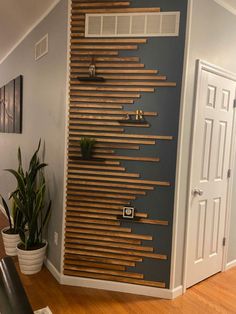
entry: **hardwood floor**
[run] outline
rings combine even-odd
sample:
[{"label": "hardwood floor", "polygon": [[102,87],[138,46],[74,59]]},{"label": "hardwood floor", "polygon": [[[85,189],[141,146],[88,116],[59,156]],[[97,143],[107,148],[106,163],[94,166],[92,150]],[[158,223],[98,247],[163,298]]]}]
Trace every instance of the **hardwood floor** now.
[{"label": "hardwood floor", "polygon": [[71,287],[67,286],[60,286],[45,267],[41,273],[33,276],[25,276],[21,275],[22,280],[31,303],[35,310],[47,306],[52,310],[53,314],[125,314],[155,314],[159,313],[178,314],[182,313],[191,314],[236,313],[236,268],[230,270],[224,273],[220,273],[197,285],[188,290],[186,294],[172,301],[152,298],[121,293],[111,292],[93,289]]}]

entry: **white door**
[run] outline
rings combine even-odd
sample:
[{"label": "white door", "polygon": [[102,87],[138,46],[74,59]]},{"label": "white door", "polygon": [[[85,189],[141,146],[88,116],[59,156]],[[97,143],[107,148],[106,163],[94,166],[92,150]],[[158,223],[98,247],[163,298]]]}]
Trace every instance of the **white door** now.
[{"label": "white door", "polygon": [[222,270],[223,250],[223,242],[225,231],[227,201],[228,185],[228,173],[230,162],[231,145],[234,115],[234,103],[236,87],[236,82],[213,73],[206,68],[202,67],[199,71],[194,127],[190,187],[191,190],[188,226],[187,272],[186,282],[187,288],[214,274]]}]

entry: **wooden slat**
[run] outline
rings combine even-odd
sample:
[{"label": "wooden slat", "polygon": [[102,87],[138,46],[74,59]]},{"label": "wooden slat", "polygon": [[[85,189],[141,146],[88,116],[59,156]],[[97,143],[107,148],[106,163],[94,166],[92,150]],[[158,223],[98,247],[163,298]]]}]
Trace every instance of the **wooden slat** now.
[{"label": "wooden slat", "polygon": [[80,93],[79,95],[78,93],[77,97],[73,96],[73,92],[71,92],[71,100],[73,100],[73,99],[79,103],[79,102],[86,103],[86,102],[91,103],[113,104],[116,104],[114,105],[121,104],[133,104],[134,102],[135,101],[129,98],[125,99],[126,98],[100,98],[94,97],[94,96],[90,94],[89,97],[81,97]]},{"label": "wooden slat", "polygon": [[66,236],[75,238],[76,239],[83,239],[99,241],[111,242],[120,243],[132,244],[136,245],[140,245],[141,244],[141,240],[132,239],[122,238],[117,238],[106,236],[101,236],[90,234],[71,233],[66,233]]},{"label": "wooden slat", "polygon": [[[154,190],[154,187],[152,186],[144,186],[129,184],[106,182],[92,182],[88,180],[82,180],[79,178],[75,177],[74,180],[72,180],[69,178],[68,182],[74,183],[78,183],[81,185],[91,186],[89,185],[96,186],[113,187],[124,188],[131,189],[150,190]],[[76,181],[77,180],[79,181]]]},{"label": "wooden slat", "polygon": [[[155,145],[156,143],[155,141],[147,140],[126,139],[122,139],[118,138],[117,139],[107,138],[101,138],[96,136],[94,137],[97,141],[105,143],[124,143],[150,145]],[[157,158],[140,157],[120,156],[117,155],[111,156],[98,155],[96,154],[92,157],[97,158],[105,159],[107,158],[117,160],[129,160],[146,161],[150,161],[157,162],[161,159]],[[73,140],[81,140],[82,137],[73,135]],[[70,157],[77,157],[77,155],[70,154]],[[92,163],[94,162],[92,161],[91,161]]]},{"label": "wooden slat", "polygon": [[[100,62],[139,62],[140,60],[140,58],[138,57],[103,57],[99,56],[101,57],[95,57],[94,60],[95,63]],[[87,61],[91,62],[92,58],[91,57],[83,56],[73,56],[72,55],[71,60],[75,61],[79,61],[79,62],[83,61],[87,62]]]},{"label": "wooden slat", "polygon": [[[76,189],[75,195],[78,194],[83,197],[86,196],[93,197],[110,198],[120,199],[135,200],[136,198],[135,196],[118,194],[106,193],[95,193],[91,191],[86,191],[86,192],[82,190]],[[69,195],[71,195],[73,194],[72,191],[74,189],[71,189],[69,193]],[[113,200],[110,200],[110,202],[113,202]],[[79,192],[79,193],[76,192],[80,191]]]},{"label": "wooden slat", "polygon": [[74,271],[64,270],[64,274],[70,276],[82,277],[89,278],[94,278],[103,280],[114,281],[123,282],[127,283],[140,285],[147,286],[155,287],[160,288],[165,288],[165,283],[161,282],[157,282],[151,281],[134,279],[130,278],[117,277],[108,275],[98,274],[91,274],[84,272]]},{"label": "wooden slat", "polygon": [[[160,160],[160,158],[142,157],[137,157],[123,156],[113,155],[115,156],[106,155],[94,154],[93,158],[101,158],[106,159],[104,158],[115,160],[123,160],[132,161],[155,162],[159,162]],[[130,143],[136,143],[146,145],[151,144],[145,141],[136,141],[132,140],[134,141],[130,141]],[[120,140],[120,142],[129,143],[129,141],[127,140]],[[77,157],[77,155],[74,155],[70,154],[69,157]],[[112,142],[114,141],[115,143],[115,140],[107,140],[106,141]],[[98,139],[98,138],[96,139],[101,141],[104,139]],[[153,146],[156,143],[152,143]],[[119,142],[119,140],[116,141]]]},{"label": "wooden slat", "polygon": [[[71,108],[70,113],[75,114],[73,113],[86,114],[104,114],[121,115],[128,115],[126,114],[132,115],[136,115],[136,111],[118,110],[110,110],[102,109],[104,110],[88,109],[75,109],[77,110],[72,109]],[[143,111],[143,116],[157,116],[158,114],[157,112]],[[154,137],[150,135],[148,138]]]},{"label": "wooden slat", "polygon": [[78,271],[84,271],[90,273],[111,275],[114,276],[128,277],[129,278],[143,279],[144,276],[141,274],[132,273],[128,272],[119,271],[94,268],[82,266],[75,266],[70,264],[68,265],[65,261],[65,270]]},{"label": "wooden slat", "polygon": [[82,170],[70,170],[70,173],[89,174],[87,175],[98,175],[113,176],[124,177],[128,177],[139,178],[140,176],[140,174],[132,173],[115,172],[110,172],[98,171]]},{"label": "wooden slat", "polygon": [[[95,85],[89,85],[91,86],[86,85],[80,86],[82,85],[71,85],[71,89],[75,90],[88,91],[98,91],[105,92],[103,91],[114,92],[112,91],[119,92],[154,92],[154,88],[142,87],[106,87]],[[73,71],[74,71],[74,69],[70,70]]]},{"label": "wooden slat", "polygon": [[140,219],[135,222],[139,223],[150,224],[156,225],[160,225],[167,226],[169,225],[168,221],[160,220],[143,219],[142,219]]},{"label": "wooden slat", "polygon": [[[109,75],[98,75],[98,77],[101,77],[107,80],[115,80],[119,81],[120,80],[124,81],[129,80],[133,80],[140,81],[140,80],[144,83],[147,81],[164,81],[168,78],[166,76],[162,76],[146,75],[124,75],[120,74],[116,75],[111,75],[107,74]],[[71,76],[70,76],[72,80],[78,78],[78,75],[71,74]],[[80,72],[79,77],[83,78],[89,76],[86,74],[81,74]]]},{"label": "wooden slat", "polygon": [[130,2],[123,2],[119,1],[110,3],[109,2],[105,2],[101,1],[102,2],[95,2],[89,3],[85,2],[77,3],[73,3],[72,7],[75,8],[91,8],[96,7],[94,8],[101,7],[107,7],[111,8],[116,7],[126,7],[130,5]]},{"label": "wooden slat", "polygon": [[69,166],[69,168],[73,168],[86,169],[84,168],[93,169],[103,170],[116,171],[125,171],[125,167],[115,167],[99,165],[85,165],[79,164],[79,165],[74,163],[69,162],[68,168]]},{"label": "wooden slat", "polygon": [[[132,127],[130,126],[139,127],[144,127],[146,128],[151,126],[149,124],[145,124],[125,123],[122,122],[122,125],[120,122],[114,121],[96,121],[89,120],[85,121],[80,119],[81,120],[76,120],[71,119],[70,121],[70,125],[74,124],[78,124],[78,122],[81,126],[81,124],[88,125],[99,125],[116,126],[127,126]],[[137,147],[134,149],[139,149],[140,147],[136,145],[127,147],[123,144],[124,145],[120,144],[124,147],[122,148],[131,149],[133,148],[131,147]],[[110,145],[114,145],[116,144],[112,144]],[[130,147],[132,148],[129,148]]]},{"label": "wooden slat", "polygon": [[[122,209],[118,210],[105,209],[97,207],[95,208],[85,207],[81,207],[81,205],[78,207],[69,206],[69,203],[66,210],[72,212],[75,214],[79,212],[91,213],[96,214],[104,214],[113,215],[117,217],[118,215],[122,215]],[[147,218],[147,214],[145,213],[136,213],[135,217]],[[87,205],[86,203],[85,206]]]},{"label": "wooden slat", "polygon": [[[96,241],[86,240],[80,239],[79,243],[85,245],[89,245],[102,247],[106,247],[123,249],[134,250],[144,252],[153,252],[154,249],[151,247],[138,246],[138,245],[125,244],[110,242]],[[69,237],[66,237],[66,243],[73,243],[73,238]]]},{"label": "wooden slat", "polygon": [[72,50],[71,55],[81,55],[86,56],[90,55],[91,56],[96,56],[94,55],[99,56],[97,55],[104,56],[109,56],[107,55],[114,56],[118,56],[119,52],[118,51],[100,50],[86,50],[82,51],[73,51]]},{"label": "wooden slat", "polygon": [[94,103],[90,102],[91,103],[75,102],[76,103],[72,102],[70,104],[70,108],[93,108],[110,109],[123,109],[123,105],[111,104],[98,103]]},{"label": "wooden slat", "polygon": [[[122,182],[126,183],[130,183],[142,185],[148,185],[161,186],[165,186],[169,187],[171,183],[163,181],[145,180],[140,179],[140,180],[124,178],[122,181]],[[86,180],[90,180],[103,181],[120,182],[120,179],[118,178],[103,177],[97,176],[91,176],[93,177],[87,176],[79,175],[74,177],[78,178],[76,179]],[[75,176],[70,176],[71,178]]]},{"label": "wooden slat", "polygon": [[79,130],[77,131],[83,130],[81,131],[88,130],[98,131],[113,132],[124,132],[124,129],[123,128],[111,127],[94,126],[91,126],[87,125],[89,126],[84,125],[84,126],[77,125],[75,126],[69,126],[69,130]]},{"label": "wooden slat", "polygon": [[[123,63],[125,62],[119,63],[113,63],[101,62],[97,62],[96,65],[96,72],[98,69],[109,68],[144,68],[145,66],[144,64],[138,63]],[[91,61],[90,63],[80,62],[73,62],[72,60],[71,64],[71,68],[73,69],[80,68],[84,68],[88,69],[89,65],[90,67]],[[99,84],[99,82],[94,82],[95,84]],[[89,81],[85,83],[90,83]],[[103,84],[105,83],[103,82],[102,82]]]},{"label": "wooden slat", "polygon": [[[97,198],[89,197],[85,197],[78,195],[74,195],[68,194],[67,199],[71,202],[81,201],[92,202],[103,203],[104,205],[108,203],[109,205],[111,202],[111,200],[106,198],[106,197],[101,198],[95,197]],[[131,203],[126,200],[125,200],[116,199],[112,200],[113,205],[114,204],[123,205],[128,205]],[[100,206],[102,206],[101,204]]]},{"label": "wooden slat", "polygon": [[[95,137],[98,133],[99,136],[110,137],[114,137],[131,138],[145,138],[149,139],[164,140],[171,140],[174,138],[171,136],[165,136],[153,135],[135,134],[124,134],[108,133],[104,133],[86,132],[80,132],[80,135],[93,136]],[[71,135],[75,134],[74,133],[72,131]]]},{"label": "wooden slat", "polygon": [[113,8],[97,9],[79,9],[81,10],[76,9],[72,10],[72,14],[76,14],[77,13],[82,14],[80,13],[89,14],[96,13],[94,14],[105,13],[138,13],[143,12],[141,13],[152,12],[160,12],[160,8],[154,7],[156,8],[127,8],[117,9]]},{"label": "wooden slat", "polygon": [[129,261],[134,262],[141,262],[142,260],[142,258],[133,257],[127,256],[123,256],[109,253],[99,252],[95,252],[83,250],[67,248],[66,246],[65,253],[68,254],[75,254],[89,256],[94,256],[111,258],[119,260]]},{"label": "wooden slat", "polygon": [[[98,50],[137,50],[138,48],[138,46],[136,45],[121,45],[123,44],[117,45],[107,45],[109,44],[103,45],[97,45],[91,44],[93,45],[85,44],[84,45],[78,44],[72,44],[71,47],[72,50],[95,50],[93,51]],[[77,25],[75,20],[74,22],[73,20],[72,25]]]},{"label": "wooden slat", "polygon": [[78,185],[74,185],[68,184],[68,189],[75,189],[79,191],[86,190],[88,189],[92,191],[96,191],[107,192],[121,194],[119,193],[124,194],[141,195],[146,195],[146,192],[136,190],[132,190],[112,189],[111,188],[109,189],[98,187],[85,187]]},{"label": "wooden slat", "polygon": [[[82,229],[67,227],[66,230],[67,232],[78,233],[91,234],[98,235],[111,236],[115,238],[125,238],[150,241],[152,240],[152,237],[148,235],[144,235],[129,233],[116,232],[110,231],[93,229],[89,229],[81,228]],[[96,252],[95,255],[96,257]]]},{"label": "wooden slat", "polygon": [[121,232],[127,233],[131,232],[131,228],[116,227],[112,226],[102,226],[98,225],[94,226],[93,224],[86,223],[82,224],[75,222],[66,222],[66,227],[70,227],[90,229],[95,228],[97,230],[101,230],[99,229],[106,231],[117,231],[123,233]]},{"label": "wooden slat", "polygon": [[[67,206],[67,210],[78,212],[96,213],[99,213],[113,215],[118,216],[116,215],[122,214],[122,210],[118,210],[110,209],[99,208],[99,206],[97,206],[94,208],[86,207],[81,207],[82,205],[76,206],[77,207],[73,207],[71,206],[75,204],[72,204],[68,203]],[[84,205],[84,206],[88,205],[86,204]]]},{"label": "wooden slat", "polygon": [[[147,82],[139,81],[141,82],[133,81],[126,81],[128,82],[122,81],[108,81],[99,83],[91,82],[86,82],[87,83],[92,86],[94,85],[99,86],[97,85],[108,86],[145,86],[162,87],[176,87],[176,83],[174,82],[155,82],[151,81]],[[81,81],[71,81],[71,84],[82,85],[83,85],[86,83]]]},{"label": "wooden slat", "polygon": [[87,223],[92,224],[98,225],[102,225],[107,226],[107,225],[112,226],[119,226],[120,224],[120,223],[116,221],[106,220],[102,220],[102,221],[97,219],[87,218],[75,218],[77,217],[67,215],[66,217],[66,221],[69,222]]},{"label": "wooden slat", "polygon": [[[114,143],[97,143],[99,142],[95,143],[95,147],[102,147],[116,149],[114,148],[120,149],[135,150],[139,150],[140,148],[140,146],[138,145],[120,144]],[[79,145],[77,141],[70,140],[70,145]],[[81,120],[79,123],[82,124],[83,124]],[[106,123],[103,124],[106,125]],[[84,120],[83,122],[85,122]]]},{"label": "wooden slat", "polygon": [[79,260],[73,260],[65,258],[64,263],[67,265],[76,265],[88,267],[92,267],[104,269],[117,270],[121,271],[125,271],[125,266],[118,265],[114,265],[102,263],[91,262]]},{"label": "wooden slat", "polygon": [[[98,74],[157,74],[158,72],[158,70],[146,69],[110,69],[112,70],[106,69],[97,69],[96,72]],[[88,74],[88,69],[80,68],[76,68],[78,69],[71,69],[70,73],[84,73]]]},{"label": "wooden slat", "polygon": [[[112,98],[123,98],[128,99],[126,98],[131,98],[135,99],[136,98],[140,98],[141,95],[137,93],[96,93],[80,92],[72,91],[71,90],[70,95],[75,96],[77,95],[81,97],[91,97],[91,101],[94,97],[108,97],[109,99]],[[104,99],[103,102],[105,102]]]},{"label": "wooden slat", "polygon": [[83,249],[90,250],[98,252],[106,252],[114,254],[121,254],[126,256],[130,256],[147,257],[154,259],[167,260],[167,256],[163,254],[159,254],[143,252],[139,251],[129,250],[116,249],[105,247],[101,247],[89,245],[84,246],[79,244],[67,244],[66,242],[66,246],[67,248],[76,249]]},{"label": "wooden slat", "polygon": [[106,257],[105,258],[101,257],[92,256],[73,254],[65,254],[65,258],[67,259],[74,260],[88,261],[93,262],[109,263],[110,265],[114,265],[129,266],[133,267],[135,266],[135,262],[120,260],[111,259]]},{"label": "wooden slat", "polygon": [[71,40],[71,43],[84,44],[102,44],[106,43],[117,44],[123,44],[125,43],[130,45],[131,44],[144,44],[148,41],[147,40],[146,38],[84,38],[82,39],[77,39],[79,40],[73,39],[75,40]]}]

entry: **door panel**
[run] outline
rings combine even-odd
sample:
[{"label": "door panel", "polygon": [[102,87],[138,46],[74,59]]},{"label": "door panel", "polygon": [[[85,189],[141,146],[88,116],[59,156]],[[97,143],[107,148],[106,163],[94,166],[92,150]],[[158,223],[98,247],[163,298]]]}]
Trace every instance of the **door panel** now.
[{"label": "door panel", "polygon": [[198,100],[196,104],[195,123],[195,132],[193,140],[191,188],[192,192],[191,196],[189,212],[189,247],[187,255],[187,287],[192,285],[220,271],[222,267],[223,249],[223,242],[226,214],[228,183],[227,173],[229,168],[231,139],[232,138],[233,116],[233,104],[235,96],[236,85],[235,82],[202,69],[199,78],[199,87]]}]

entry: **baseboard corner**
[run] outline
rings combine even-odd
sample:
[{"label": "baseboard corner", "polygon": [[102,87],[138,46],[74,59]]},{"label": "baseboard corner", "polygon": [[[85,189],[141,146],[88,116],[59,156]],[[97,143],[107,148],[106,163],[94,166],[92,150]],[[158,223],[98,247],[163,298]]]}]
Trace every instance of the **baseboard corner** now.
[{"label": "baseboard corner", "polygon": [[45,257],[44,264],[49,271],[52,275],[58,282],[59,283],[61,284],[61,280],[62,276],[61,274],[52,263],[48,258],[46,258]]},{"label": "baseboard corner", "polygon": [[234,267],[236,267],[236,259],[232,261],[227,263],[226,266],[225,270],[227,271],[228,270]]}]

